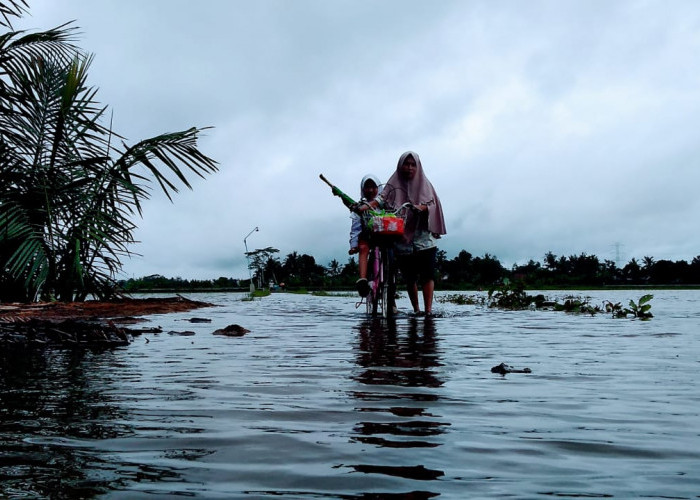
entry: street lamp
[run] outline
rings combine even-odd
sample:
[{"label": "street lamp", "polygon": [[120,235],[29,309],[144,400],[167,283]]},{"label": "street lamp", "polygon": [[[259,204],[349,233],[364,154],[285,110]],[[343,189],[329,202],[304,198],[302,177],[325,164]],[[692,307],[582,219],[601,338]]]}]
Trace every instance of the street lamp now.
[{"label": "street lamp", "polygon": [[246,256],[248,264],[250,283],[250,293],[253,293],[255,291],[255,287],[252,280],[252,273],[250,265],[250,261],[248,253],[248,249],[246,239],[254,232],[259,231],[259,228],[256,226],[244,239],[244,244],[246,252]]}]

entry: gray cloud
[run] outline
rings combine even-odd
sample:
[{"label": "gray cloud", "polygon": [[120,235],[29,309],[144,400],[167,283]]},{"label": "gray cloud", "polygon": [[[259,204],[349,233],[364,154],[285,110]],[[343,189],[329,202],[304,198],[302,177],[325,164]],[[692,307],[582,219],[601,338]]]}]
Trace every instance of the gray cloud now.
[{"label": "gray cloud", "polygon": [[101,100],[114,110],[115,129],[132,141],[185,127],[213,125],[200,146],[221,163],[221,171],[177,196],[172,204],[157,193],[145,204],[134,250],[144,255],[126,263],[126,275],[160,274],[190,278],[246,277],[243,238],[256,225],[261,229],[247,240],[251,248],[277,247],[282,257],[294,250],[315,255],[321,264],[347,259],[348,212],[318,179],[319,172],[356,197],[360,178],[370,171],[386,181],[402,151],[419,151],[428,175],[443,200],[449,232],[441,244],[450,258],[463,248],[476,255],[491,253],[508,265],[541,259],[547,250],[559,255],[587,253],[613,259],[618,242],[623,259],[645,256],[689,260],[700,253],[700,238],[694,228],[700,209],[695,192],[698,183],[699,47],[700,6],[694,1],[661,2],[353,1],[181,1],[89,0],[33,1],[26,27],[43,28],[76,18],[84,33],[79,45],[96,54],[91,76]]}]

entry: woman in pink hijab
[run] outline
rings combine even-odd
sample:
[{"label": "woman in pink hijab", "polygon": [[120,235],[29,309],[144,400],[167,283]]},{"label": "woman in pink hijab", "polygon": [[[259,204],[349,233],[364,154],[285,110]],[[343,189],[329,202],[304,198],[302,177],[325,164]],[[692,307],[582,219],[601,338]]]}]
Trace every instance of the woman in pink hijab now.
[{"label": "woman in pink hijab", "polygon": [[418,155],[414,152],[409,151],[402,154],[398,162],[396,171],[388,181],[381,195],[388,204],[397,207],[406,202],[411,202],[418,210],[408,212],[403,238],[396,245],[396,252],[399,266],[406,281],[407,291],[415,314],[421,314],[418,297],[418,284],[421,283],[425,315],[432,315],[432,304],[434,289],[434,279],[437,250],[437,240],[446,233],[441,203],[432,185],[425,175]]}]

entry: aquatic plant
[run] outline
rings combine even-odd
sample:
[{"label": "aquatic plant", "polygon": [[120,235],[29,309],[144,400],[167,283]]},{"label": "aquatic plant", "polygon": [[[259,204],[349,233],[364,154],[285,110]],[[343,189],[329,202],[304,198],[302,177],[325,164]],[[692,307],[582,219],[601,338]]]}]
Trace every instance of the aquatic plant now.
[{"label": "aquatic plant", "polygon": [[587,313],[593,315],[602,312],[602,307],[595,305],[591,305],[588,298],[576,297],[568,297],[561,303],[555,302],[553,306],[554,310],[572,313]]},{"label": "aquatic plant", "polygon": [[[609,301],[604,301],[604,307],[592,304],[589,297],[571,296],[564,297],[563,302],[549,301],[543,294],[531,295],[526,293],[522,282],[511,283],[508,279],[504,279],[499,287],[489,290],[487,302],[489,307],[511,310],[538,309],[545,309],[577,314],[589,314],[593,315],[603,312],[611,313],[613,318],[625,318],[629,316],[645,320],[653,317],[650,311],[651,306],[649,302],[654,296],[650,294],[642,296],[636,304],[632,299],[629,303],[629,308],[623,308],[621,303],[613,303]],[[452,295],[444,298],[441,302],[461,303],[468,304],[470,299],[466,296],[456,296]]]},{"label": "aquatic plant", "polygon": [[620,302],[614,303],[607,301],[605,303],[605,308],[606,312],[611,313],[613,318],[626,318],[630,316],[644,320],[648,320],[654,316],[650,311],[651,307],[649,303],[654,296],[651,294],[646,294],[641,297],[636,304],[632,299],[629,303],[629,308],[623,308]]},{"label": "aquatic plant", "polygon": [[253,301],[257,298],[261,298],[269,296],[272,292],[268,289],[257,289],[252,292],[246,294],[241,300],[242,301]]},{"label": "aquatic plant", "polygon": [[317,290],[310,293],[313,296],[327,297],[346,298],[356,298],[358,293],[354,292],[331,292],[324,290]]},{"label": "aquatic plant", "polygon": [[440,296],[436,298],[437,302],[444,303],[452,303],[458,305],[484,305],[485,301],[485,298],[474,295],[458,294],[451,294],[444,296]]},{"label": "aquatic plant", "polygon": [[620,302],[613,303],[609,301],[605,301],[605,311],[611,314],[613,318],[622,318],[626,317],[627,313],[627,309],[623,308]]},{"label": "aquatic plant", "polygon": [[632,312],[635,317],[642,319],[648,319],[653,317],[650,311],[651,305],[647,303],[653,298],[653,294],[646,294],[640,298],[638,303],[636,303],[632,300],[630,300],[629,305]]},{"label": "aquatic plant", "polygon": [[497,308],[513,310],[519,310],[541,307],[547,301],[542,294],[535,296],[527,294],[524,290],[524,284],[520,281],[511,284],[510,280],[506,278],[499,287],[490,289],[488,293],[488,306],[492,308]]}]

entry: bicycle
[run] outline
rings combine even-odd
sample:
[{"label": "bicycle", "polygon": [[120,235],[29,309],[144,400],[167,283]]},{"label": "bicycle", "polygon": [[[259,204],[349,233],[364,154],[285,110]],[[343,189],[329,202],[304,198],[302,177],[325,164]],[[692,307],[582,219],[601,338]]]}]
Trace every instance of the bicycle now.
[{"label": "bicycle", "polygon": [[366,305],[367,313],[374,316],[379,315],[384,318],[391,318],[395,313],[396,277],[397,272],[393,248],[395,243],[403,234],[405,216],[406,210],[412,207],[411,203],[406,203],[395,210],[388,209],[379,211],[369,210],[363,214],[364,223],[370,235],[370,250],[368,259],[368,280],[370,291],[366,298],[358,303],[358,308],[364,301]]},{"label": "bicycle", "polygon": [[[385,318],[393,316],[395,311],[396,275],[396,266],[393,253],[394,244],[403,234],[405,219],[407,210],[415,210],[416,206],[410,202],[406,202],[396,209],[386,208],[382,210],[375,209],[367,202],[356,202],[320,174],[320,179],[330,186],[334,195],[340,197],[345,206],[363,217],[365,225],[371,235],[371,245],[368,264],[368,281],[370,288],[369,295],[356,304],[358,308],[362,303],[366,304],[368,314],[377,315],[378,313]],[[387,184],[382,191],[390,193],[396,189]],[[368,209],[363,211],[357,209],[364,204]],[[387,196],[388,206],[392,205],[390,196]]]}]

